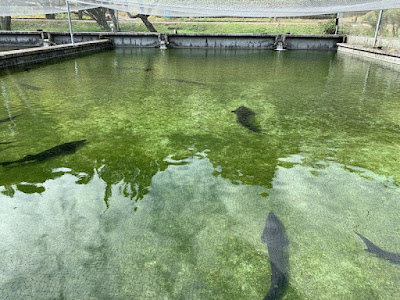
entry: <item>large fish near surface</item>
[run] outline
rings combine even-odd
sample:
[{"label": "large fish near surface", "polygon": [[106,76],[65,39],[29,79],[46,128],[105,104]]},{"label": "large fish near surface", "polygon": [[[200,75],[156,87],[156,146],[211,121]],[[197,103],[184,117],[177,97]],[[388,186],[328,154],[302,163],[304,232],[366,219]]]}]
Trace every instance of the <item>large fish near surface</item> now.
[{"label": "large fish near surface", "polygon": [[85,139],[83,140],[75,141],[62,144],[46,150],[37,154],[31,155],[27,155],[21,159],[15,161],[1,162],[0,163],[1,166],[6,166],[17,163],[21,163],[31,161],[42,161],[49,158],[66,154],[70,154],[75,153],[78,148],[84,144],[86,140]]},{"label": "large fish near surface", "polygon": [[267,246],[271,267],[271,281],[270,288],[264,300],[280,299],[286,289],[288,282],[288,261],[287,252],[288,240],[283,225],[274,213],[270,212],[267,218],[265,227],[261,239]]},{"label": "large fish near surface", "polygon": [[261,131],[257,126],[255,119],[255,113],[250,109],[244,106],[240,106],[240,107],[233,111],[232,112],[236,114],[237,118],[237,122],[246,128],[254,132],[261,132]]},{"label": "large fish near surface", "polygon": [[15,116],[4,118],[6,119],[0,119],[0,123],[2,123],[6,122],[11,121],[16,118],[22,115],[23,114],[20,114]]},{"label": "large fish near surface", "polygon": [[355,232],[362,240],[365,244],[367,247],[366,251],[374,254],[389,261],[394,264],[400,264],[400,253],[394,253],[385,251],[380,248],[374,244],[369,240],[367,238],[356,232]]}]

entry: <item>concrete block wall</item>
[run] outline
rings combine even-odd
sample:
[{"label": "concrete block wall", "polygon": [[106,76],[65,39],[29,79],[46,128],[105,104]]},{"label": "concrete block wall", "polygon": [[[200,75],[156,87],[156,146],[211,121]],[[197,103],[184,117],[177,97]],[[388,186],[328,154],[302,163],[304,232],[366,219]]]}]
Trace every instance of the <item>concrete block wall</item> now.
[{"label": "concrete block wall", "polygon": [[99,40],[97,41],[87,42],[65,45],[61,45],[49,47],[40,47],[0,52],[0,69],[15,68],[21,67],[29,65],[47,62],[57,59],[61,59],[84,54],[111,49],[113,46],[109,40]]}]

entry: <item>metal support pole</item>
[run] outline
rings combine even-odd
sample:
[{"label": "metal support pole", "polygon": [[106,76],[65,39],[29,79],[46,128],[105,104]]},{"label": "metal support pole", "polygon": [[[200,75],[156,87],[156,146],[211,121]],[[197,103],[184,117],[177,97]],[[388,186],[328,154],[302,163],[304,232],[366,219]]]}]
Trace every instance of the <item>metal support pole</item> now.
[{"label": "metal support pole", "polygon": [[373,47],[375,47],[377,39],[379,29],[382,16],[383,12],[383,10],[380,10],[379,16],[377,24],[374,38]]},{"label": "metal support pole", "polygon": [[335,34],[336,36],[338,32],[339,22],[340,13],[337,13],[336,19],[335,22]]},{"label": "metal support pole", "polygon": [[119,32],[120,31],[119,22],[118,10],[115,10],[116,20],[116,28],[117,26],[116,31]]},{"label": "metal support pole", "polygon": [[66,1],[68,17],[69,24],[69,28],[70,32],[71,40],[72,45],[76,44],[74,43],[74,39],[72,25],[71,16],[70,11],[69,2],[68,0]]}]

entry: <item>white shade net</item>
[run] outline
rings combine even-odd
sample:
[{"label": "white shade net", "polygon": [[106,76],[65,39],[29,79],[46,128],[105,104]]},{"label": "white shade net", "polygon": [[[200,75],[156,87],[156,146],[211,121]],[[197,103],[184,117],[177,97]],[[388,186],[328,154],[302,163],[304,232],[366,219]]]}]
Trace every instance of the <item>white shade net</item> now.
[{"label": "white shade net", "polygon": [[[105,7],[117,10],[150,15],[170,17],[200,16],[213,16],[258,17],[279,17],[302,16],[324,14],[353,11],[362,11],[400,8],[400,0],[338,0],[334,1],[318,0],[119,0],[113,1],[81,0],[71,1],[69,3],[72,11],[97,7]],[[53,13],[66,12],[66,0],[0,0],[0,16],[16,16]]]}]

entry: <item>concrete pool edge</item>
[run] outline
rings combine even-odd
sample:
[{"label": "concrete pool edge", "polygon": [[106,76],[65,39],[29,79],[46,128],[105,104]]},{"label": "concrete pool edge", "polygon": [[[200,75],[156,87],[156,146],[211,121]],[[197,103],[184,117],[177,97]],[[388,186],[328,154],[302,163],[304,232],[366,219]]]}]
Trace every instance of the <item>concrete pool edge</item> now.
[{"label": "concrete pool edge", "polygon": [[397,51],[397,53],[384,50],[367,47],[342,43],[338,43],[338,51],[366,57],[383,61],[388,62],[394,64],[400,65],[400,56]]},{"label": "concrete pool edge", "polygon": [[[157,48],[164,42],[168,48],[214,48],[237,49],[255,49],[272,50],[277,48],[278,43],[282,43],[283,48],[295,50],[300,49],[328,50],[337,50],[337,43],[343,42],[345,35],[327,35],[283,34],[270,34],[266,33],[254,34],[250,33],[242,34],[236,34],[216,33],[212,34],[188,33],[165,33],[133,32],[76,32],[74,35],[75,42],[82,42],[98,40],[102,38],[110,40],[115,47],[142,47]],[[0,46],[11,46],[20,45],[36,47],[43,45],[44,41],[50,42],[58,45],[70,43],[70,36],[68,32],[21,31],[0,31]]]},{"label": "concrete pool edge", "polygon": [[105,39],[101,40],[76,43],[74,45],[70,44],[47,47],[40,47],[30,48],[0,52],[0,69],[15,68],[22,67],[28,65],[38,64],[60,59],[69,58],[75,56],[106,50],[114,48],[112,44],[109,40]]}]

